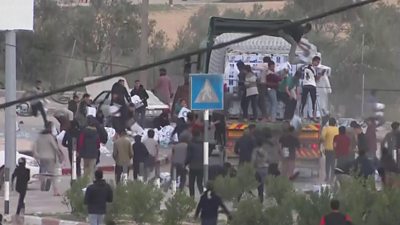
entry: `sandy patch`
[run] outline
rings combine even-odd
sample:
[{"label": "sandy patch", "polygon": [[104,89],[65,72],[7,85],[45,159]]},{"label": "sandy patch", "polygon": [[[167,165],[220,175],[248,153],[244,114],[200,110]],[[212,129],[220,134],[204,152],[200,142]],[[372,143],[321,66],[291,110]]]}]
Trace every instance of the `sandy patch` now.
[{"label": "sandy patch", "polygon": [[[156,29],[165,31],[169,39],[169,46],[171,47],[176,42],[178,33],[179,30],[186,26],[189,19],[192,15],[196,13],[199,8],[204,5],[197,4],[199,5],[185,5],[185,9],[174,10],[151,12],[150,13],[149,17],[157,22]],[[254,4],[261,4],[264,9],[268,9],[279,10],[284,6],[285,2],[283,1],[281,2],[271,2],[249,3],[214,3],[219,9],[221,11],[228,9],[242,9],[248,12],[252,10]],[[208,23],[208,20],[203,22]]]}]

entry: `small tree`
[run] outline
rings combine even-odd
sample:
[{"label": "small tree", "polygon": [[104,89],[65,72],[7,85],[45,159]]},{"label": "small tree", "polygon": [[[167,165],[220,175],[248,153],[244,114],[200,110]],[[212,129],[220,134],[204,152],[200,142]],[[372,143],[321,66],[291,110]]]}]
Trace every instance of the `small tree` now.
[{"label": "small tree", "polygon": [[187,219],[189,214],[193,211],[196,205],[195,201],[191,197],[187,196],[184,192],[177,192],[176,194],[165,203],[166,209],[163,213],[163,220],[162,224],[165,225],[181,225],[185,219]]},{"label": "small tree", "polygon": [[163,196],[162,191],[155,187],[155,186],[142,183],[142,182],[135,181],[127,183],[127,194],[126,198],[128,201],[126,207],[130,217],[139,224],[152,223],[157,222],[160,211],[160,207]]},{"label": "small tree", "polygon": [[268,197],[273,198],[274,198],[278,205],[282,203],[284,199],[288,197],[288,195],[293,195],[294,191],[293,184],[286,177],[282,176],[275,177],[273,176],[269,176],[266,181],[266,192]]},{"label": "small tree", "polygon": [[224,177],[220,176],[215,179],[213,187],[216,193],[223,199],[227,201],[235,202],[241,194],[249,192],[253,190],[257,187],[258,183],[255,178],[255,170],[253,166],[249,164],[244,164],[246,165],[240,166],[235,177],[230,177],[228,176]]},{"label": "small tree", "polygon": [[268,221],[263,210],[263,206],[260,202],[259,200],[254,198],[255,199],[246,199],[239,202],[238,206],[237,211],[233,213],[233,219],[231,222],[232,225],[242,225],[246,224],[257,225],[268,225]]},{"label": "small tree", "polygon": [[118,185],[114,187],[113,188],[113,202],[107,207],[107,211],[106,218],[105,217],[106,224],[112,224],[112,222],[116,222],[117,221],[126,219],[129,211],[128,207],[130,199],[126,196],[128,195],[127,186],[123,185]]},{"label": "small tree", "polygon": [[84,203],[84,193],[83,189],[87,187],[89,183],[88,179],[86,178],[81,178],[72,183],[71,188],[67,190],[63,196],[63,200],[62,203],[71,209],[71,213],[76,216],[80,218],[83,218],[87,216],[87,208]]}]

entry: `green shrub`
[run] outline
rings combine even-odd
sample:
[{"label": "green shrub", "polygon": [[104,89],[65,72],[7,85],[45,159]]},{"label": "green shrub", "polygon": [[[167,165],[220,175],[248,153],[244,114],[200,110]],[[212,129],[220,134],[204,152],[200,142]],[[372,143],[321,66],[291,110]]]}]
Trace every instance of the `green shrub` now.
[{"label": "green shrub", "polygon": [[400,208],[400,189],[389,189],[382,191],[384,192],[379,192],[375,199],[375,201],[370,210],[370,214],[365,224],[370,225],[374,225],[378,224],[385,225],[392,225],[399,224],[400,218],[400,214],[395,212]]},{"label": "green shrub", "polygon": [[105,217],[106,224],[112,224],[112,222],[114,222],[127,219],[128,212],[128,208],[127,206],[130,200],[130,199],[127,198],[127,186],[122,185],[118,185],[115,187],[113,187],[113,202],[108,205],[107,210],[106,219]]},{"label": "green shrub", "polygon": [[160,189],[157,188],[153,185],[145,184],[138,181],[128,182],[126,187],[127,193],[126,197],[127,205],[125,205],[127,212],[132,219],[139,224],[152,223],[156,222],[159,219],[161,202],[163,198],[163,194]]},{"label": "green shrub", "polygon": [[292,199],[292,203],[294,207],[294,211],[296,212],[297,216],[297,224],[300,225],[319,224],[320,220],[322,216],[330,211],[330,207],[331,193],[329,189],[325,189],[320,193],[311,193],[307,195],[306,194],[298,193]]},{"label": "green shrub", "polygon": [[192,198],[188,196],[183,192],[177,192],[176,194],[165,203],[166,209],[163,213],[163,220],[162,224],[165,225],[181,225],[185,219],[188,219],[188,215],[194,210],[196,206],[196,202]]},{"label": "green shrub", "polygon": [[87,215],[87,208],[85,204],[84,203],[84,192],[81,190],[88,186],[89,182],[90,181],[86,178],[81,178],[72,183],[71,188],[66,191],[63,196],[63,200],[62,203],[71,209],[71,213],[79,218],[85,218]]},{"label": "green shrub", "polygon": [[237,178],[225,177],[220,176],[216,178],[216,179],[213,183],[214,189],[215,191],[223,200],[228,201],[234,202],[242,192]]},{"label": "green shrub", "polygon": [[267,220],[267,219],[263,210],[263,206],[262,205],[258,199],[246,199],[239,202],[237,210],[233,214],[233,218],[231,222],[232,225],[242,225],[246,224],[257,225],[268,225]]},{"label": "green shrub", "polygon": [[268,176],[266,180],[266,185],[265,189],[266,191],[267,197],[275,199],[277,203],[277,204],[281,204],[283,202],[284,198],[288,198],[289,196],[287,195],[293,195],[294,193],[294,188],[292,182],[287,179],[286,177],[282,176],[275,177],[273,176]]},{"label": "green shrub", "polygon": [[372,178],[366,181],[365,179],[361,178],[357,179],[352,179],[348,181],[342,183],[341,187],[337,194],[337,198],[341,201],[341,210],[351,215],[354,224],[365,224],[365,221],[367,221],[371,211],[371,207],[376,203],[375,201],[377,197],[378,192],[375,190],[374,181]]},{"label": "green shrub", "polygon": [[251,191],[258,187],[258,183],[255,176],[256,172],[254,168],[251,164],[246,164],[238,168],[236,177],[238,180],[238,186],[241,192],[243,193]]},{"label": "green shrub", "polygon": [[255,175],[255,171],[254,167],[250,164],[244,164],[246,165],[240,166],[235,177],[224,177],[220,176],[213,182],[213,186],[215,191],[223,200],[232,202],[236,202],[240,194],[246,194],[243,196],[247,196],[247,193],[254,190],[258,186],[258,182],[256,180]]}]

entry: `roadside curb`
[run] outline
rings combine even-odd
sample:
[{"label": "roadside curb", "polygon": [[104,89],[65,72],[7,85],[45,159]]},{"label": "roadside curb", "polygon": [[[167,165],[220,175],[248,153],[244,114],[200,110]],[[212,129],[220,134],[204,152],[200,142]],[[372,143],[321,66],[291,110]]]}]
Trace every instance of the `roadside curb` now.
[{"label": "roadside curb", "polygon": [[34,216],[23,216],[18,218],[18,219],[14,216],[12,220],[14,222],[11,224],[22,225],[88,225],[88,223],[87,223],[72,221],[61,220],[53,218]]},{"label": "roadside curb", "polygon": [[[104,172],[114,172],[114,170],[115,166],[113,165],[111,166],[101,166],[96,168],[99,169],[103,171]],[[160,165],[161,166],[163,166],[169,163],[169,157],[164,157],[159,159]],[[62,175],[70,175],[72,170],[70,169],[72,168],[63,168],[62,171]]]}]

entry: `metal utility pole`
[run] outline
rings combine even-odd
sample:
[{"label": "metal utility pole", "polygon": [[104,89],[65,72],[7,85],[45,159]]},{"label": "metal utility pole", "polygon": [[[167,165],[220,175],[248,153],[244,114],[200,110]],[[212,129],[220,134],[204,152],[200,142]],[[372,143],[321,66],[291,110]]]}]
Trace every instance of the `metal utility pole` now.
[{"label": "metal utility pole", "polygon": [[361,60],[362,78],[362,89],[361,110],[361,118],[365,117],[364,116],[364,112],[365,96],[365,81],[364,64],[364,54],[365,38],[365,34],[363,34],[362,37],[362,43],[361,56]]},{"label": "metal utility pole", "polygon": [[[140,65],[144,65],[149,60],[148,53],[149,46],[148,42],[149,30],[148,24],[149,26],[149,0],[142,0],[141,9],[141,35],[140,56]],[[146,70],[140,72],[140,80],[144,88],[148,89],[147,84],[147,71]]]},{"label": "metal utility pole", "polygon": [[[10,212],[9,209],[10,183],[11,173],[14,169],[16,165],[16,109],[15,105],[5,108],[5,164],[4,205],[4,212],[5,216],[8,216]],[[16,100],[16,32],[13,30],[8,30],[5,35],[6,40],[5,45],[5,85],[6,93],[5,98],[6,102],[8,102]]]},{"label": "metal utility pole", "polygon": [[204,189],[207,185],[207,184],[209,176],[209,117],[210,109],[209,111],[208,109],[204,111],[204,135],[203,150],[204,148],[203,155],[203,169],[204,177],[203,175],[204,183]]}]

